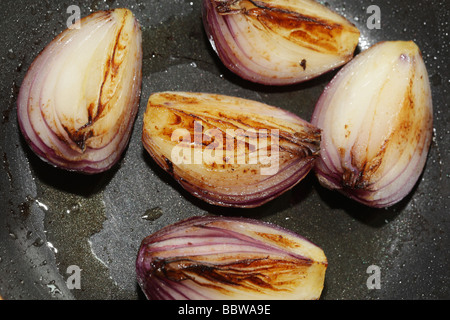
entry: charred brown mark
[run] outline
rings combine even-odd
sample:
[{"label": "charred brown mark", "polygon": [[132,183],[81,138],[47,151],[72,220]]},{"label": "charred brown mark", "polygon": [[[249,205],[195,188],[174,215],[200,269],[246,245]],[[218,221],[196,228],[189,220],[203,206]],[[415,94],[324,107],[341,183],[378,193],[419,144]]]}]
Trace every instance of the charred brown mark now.
[{"label": "charred brown mark", "polygon": [[97,111],[95,115],[89,113],[89,117],[95,121],[100,117],[104,110],[105,106],[108,102],[102,103],[101,99],[105,84],[108,78],[109,77],[114,78],[117,76],[120,66],[120,64],[115,63],[115,58],[116,54],[119,50],[123,50],[123,48],[119,48],[120,40],[128,13],[126,10],[121,23],[121,24],[116,36],[113,49],[111,54],[106,61],[106,66],[102,84],[100,88],[98,103]]},{"label": "charred brown mark", "polygon": [[[363,162],[358,162],[358,158],[357,153],[354,146],[350,151],[351,155],[351,164],[354,169],[344,168],[342,185],[347,189],[350,189],[366,191],[372,191],[371,186],[377,181],[373,181],[377,173],[383,162],[384,157],[388,146],[390,142],[390,138],[385,139],[380,147],[378,152],[375,156],[370,159],[366,156]],[[345,158],[345,149],[340,148],[339,151],[341,158]]]},{"label": "charred brown mark", "polygon": [[[413,92],[414,82],[416,79],[415,72],[415,68],[413,65],[409,85],[405,93],[402,107],[398,115],[398,120],[397,125],[391,134],[390,139],[392,140],[392,144],[397,144],[397,148],[402,148],[402,146],[408,143],[416,146],[415,152],[422,153],[424,148],[429,147],[425,144],[427,135],[431,137],[433,117],[430,109],[420,110],[426,106],[421,106],[416,104],[416,98]],[[412,58],[413,63],[416,63],[414,58]],[[418,79],[418,81],[423,81],[423,79]]]},{"label": "charred brown mark", "polygon": [[242,0],[214,0],[216,3],[215,7],[217,12],[221,14],[232,14],[239,13],[243,10],[239,4]]},{"label": "charred brown mark", "polygon": [[176,113],[172,113],[173,117],[173,121],[169,124],[172,125],[177,125],[181,123],[182,121],[182,120],[181,116],[177,115]]},{"label": "charred brown mark", "polygon": [[[232,118],[220,113],[221,118],[219,123],[214,118],[207,118],[211,125],[221,125],[225,122],[238,133],[233,139],[234,151],[238,152],[237,148],[244,146],[246,153],[256,151],[256,147],[249,142],[254,141],[258,141],[261,139],[267,139],[270,146],[272,138],[277,138],[279,142],[279,149],[296,156],[318,156],[320,149],[320,144],[321,134],[320,130],[312,127],[305,127],[303,132],[290,133],[281,128],[267,125],[257,121],[248,116],[241,116],[237,118]],[[226,132],[223,136],[224,140],[222,145],[227,147],[231,143],[227,138]],[[256,131],[246,131],[239,134],[239,130],[245,129],[252,129]],[[278,130],[278,134],[274,131],[269,130]],[[264,130],[268,130],[265,135]],[[288,148],[285,146],[292,146]]]},{"label": "charred brown mark", "polygon": [[167,167],[167,172],[172,175],[174,171],[174,169],[172,161],[165,157],[164,156],[164,160]]},{"label": "charred brown mark", "polygon": [[[93,136],[93,130],[86,130],[87,127],[90,126],[90,122],[79,129],[77,130],[69,129],[68,127],[64,126],[65,131],[66,131],[70,138],[79,148],[83,153],[86,149],[86,141]],[[61,139],[61,141],[66,141],[63,139]]]},{"label": "charred brown mark", "polygon": [[[125,49],[120,46],[120,39],[128,13],[128,11],[126,11],[116,36],[112,53],[106,60],[105,65],[105,69],[97,103],[92,102],[87,106],[88,116],[88,122],[76,130],[64,127],[70,138],[80,149],[83,153],[86,149],[86,141],[94,135],[93,131],[90,127],[100,118],[105,108],[106,104],[101,101],[103,90],[108,77],[115,78],[119,72],[120,64],[115,64],[115,58],[117,51]],[[110,17],[114,10],[107,11],[107,16]]]},{"label": "charred brown mark", "polygon": [[[281,29],[288,31],[288,40],[298,43],[305,47],[314,51],[323,52],[340,52],[340,47],[336,39],[345,31],[343,25],[335,23],[316,17],[304,15],[297,12],[293,12],[286,8],[274,6],[264,2],[249,0],[243,0],[239,1],[233,0],[228,1],[221,1],[216,5],[216,9],[219,14],[236,14],[240,13],[250,17],[256,18],[259,23],[269,30],[275,31]],[[304,65],[300,64],[301,67],[306,68],[306,60]]]},{"label": "charred brown mark", "polygon": [[[152,265],[154,276],[163,278],[178,282],[183,281],[190,280],[200,285],[215,289],[224,292],[228,291],[226,286],[240,287],[247,290],[252,291],[272,290],[273,291],[288,291],[291,284],[295,284],[301,276],[311,264],[311,260],[301,260],[273,259],[268,256],[264,257],[251,259],[242,259],[229,263],[220,263],[219,260],[217,264],[205,263],[187,257],[183,258],[178,257],[173,259],[154,259]],[[293,276],[290,280],[277,281],[280,274],[285,274],[290,271]],[[208,282],[197,280],[205,278]]]},{"label": "charred brown mark", "polygon": [[272,234],[260,232],[256,232],[257,235],[263,238],[279,244],[284,247],[294,248],[299,247],[298,243],[294,241],[292,241],[280,234]]},{"label": "charred brown mark", "polygon": [[[182,128],[188,130],[191,136],[189,141],[202,141],[201,145],[205,148],[209,146],[212,141],[216,143],[212,146],[221,146],[229,150],[234,149],[236,155],[243,146],[246,153],[257,151],[256,148],[251,142],[256,140],[277,138],[279,141],[279,149],[295,156],[308,157],[318,157],[320,149],[321,133],[320,129],[310,126],[305,126],[303,131],[292,134],[280,127],[271,126],[257,121],[248,116],[243,115],[236,117],[231,117],[221,112],[215,116],[201,116],[170,107],[163,102],[162,104],[152,104],[151,107],[167,109],[170,113],[171,123],[174,126],[165,127],[160,132],[166,139],[171,141],[173,133],[177,128]],[[222,136],[222,142],[213,140],[203,141],[203,134],[207,129],[220,131]],[[254,136],[252,136],[252,131],[245,131],[245,136],[230,137],[226,132],[228,128],[239,132],[239,130],[254,129]],[[179,102],[178,95],[168,94],[163,94],[165,98]],[[278,129],[278,135],[272,131],[268,131]],[[264,134],[261,130],[267,130],[268,134]],[[199,136],[193,136],[197,132]],[[200,125],[201,122],[201,127],[194,128]]]},{"label": "charred brown mark", "polygon": [[168,92],[164,92],[158,94],[161,100],[165,101],[165,103],[167,102],[171,102],[187,104],[199,104],[200,102],[198,98],[190,96],[183,96],[181,95]]},{"label": "charred brown mark", "polygon": [[300,132],[298,131],[288,137],[284,137],[284,132],[280,133],[281,138],[287,139],[287,140],[291,141],[296,144],[305,146],[310,150],[312,154],[317,154],[320,152],[321,134],[321,129],[310,126],[304,126],[305,130]]},{"label": "charred brown mark", "polygon": [[416,128],[414,121],[414,117],[415,115],[414,110],[416,106],[414,102],[414,96],[412,90],[414,84],[413,79],[414,81],[414,73],[410,79],[409,85],[406,91],[405,96],[403,101],[403,105],[398,117],[398,124],[396,130],[391,135],[398,135],[398,140],[403,141],[408,141],[412,133],[418,129],[420,129],[420,120],[418,125]]},{"label": "charred brown mark", "polygon": [[307,63],[306,59],[302,59],[300,63],[300,66],[304,69],[302,70],[306,70],[306,63]]}]

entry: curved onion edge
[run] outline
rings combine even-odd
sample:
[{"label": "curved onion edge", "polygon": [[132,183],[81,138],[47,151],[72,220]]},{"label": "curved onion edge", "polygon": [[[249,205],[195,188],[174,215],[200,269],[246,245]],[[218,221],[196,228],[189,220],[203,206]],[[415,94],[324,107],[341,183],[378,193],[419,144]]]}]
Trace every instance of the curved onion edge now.
[{"label": "curved onion edge", "polygon": [[[137,46],[136,61],[137,65],[131,92],[133,92],[128,103],[130,109],[123,122],[120,125],[120,135],[116,134],[110,142],[111,144],[98,149],[86,148],[84,154],[89,153],[95,153],[99,154],[91,159],[81,157],[77,159],[80,155],[63,142],[60,137],[53,133],[43,117],[37,120],[29,118],[29,106],[32,98],[29,95],[38,76],[41,69],[47,67],[52,55],[57,54],[59,50],[63,50],[61,42],[79,30],[75,29],[67,29],[62,32],[45,47],[34,60],[27,73],[20,88],[17,105],[18,124],[24,138],[31,149],[41,160],[53,166],[64,170],[78,172],[86,174],[94,174],[103,172],[109,170],[115,165],[122,155],[128,144],[140,101],[142,72],[141,68],[142,62],[141,31],[139,23],[128,9],[115,9],[127,11],[134,18],[134,31],[136,32]],[[57,152],[50,146],[46,145],[40,135],[33,127],[33,121],[39,121],[46,126],[48,137],[59,149],[74,158],[74,160],[67,159],[64,154]],[[86,28],[91,27],[106,15],[115,10],[99,11],[85,17],[80,20],[81,25]],[[111,148],[112,143],[116,143],[114,149]],[[102,154],[102,149],[105,149],[106,154]]]}]

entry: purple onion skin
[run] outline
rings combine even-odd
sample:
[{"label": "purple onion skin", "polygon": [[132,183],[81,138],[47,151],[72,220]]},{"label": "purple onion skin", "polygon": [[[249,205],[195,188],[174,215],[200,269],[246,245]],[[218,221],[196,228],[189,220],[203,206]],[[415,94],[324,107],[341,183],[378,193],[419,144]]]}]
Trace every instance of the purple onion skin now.
[{"label": "purple onion skin", "polygon": [[236,218],[213,216],[196,216],[170,225],[145,238],[141,244],[136,261],[136,270],[138,283],[149,300],[262,299],[319,299],[322,291],[325,273],[328,263],[322,250],[306,239],[290,231],[275,225],[247,218]]}]

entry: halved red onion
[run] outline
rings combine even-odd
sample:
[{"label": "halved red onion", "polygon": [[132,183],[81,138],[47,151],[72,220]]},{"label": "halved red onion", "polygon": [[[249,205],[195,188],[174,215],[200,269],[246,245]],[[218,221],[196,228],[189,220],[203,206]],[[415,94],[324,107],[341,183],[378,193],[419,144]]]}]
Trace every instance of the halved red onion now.
[{"label": "halved red onion", "polygon": [[21,86],[17,104],[18,120],[22,133],[33,151],[43,160],[57,167],[72,171],[78,171],[90,174],[104,171],[112,167],[119,159],[129,140],[140,99],[142,54],[140,25],[129,9],[116,9],[96,12],[80,20],[80,28],[68,28],[55,38],[37,57],[29,69]]},{"label": "halved red onion", "polygon": [[328,262],[323,250],[308,240],[290,231],[275,225],[251,219],[209,216],[190,218],[170,225],[145,238],[141,244],[136,261],[137,280],[147,298],[152,300],[245,299],[302,299],[306,300],[319,299],[322,291]]},{"label": "halved red onion", "polygon": [[205,29],[212,46],[225,66],[242,78],[255,82],[270,85],[284,85],[306,81],[338,67],[348,62],[352,58],[359,39],[360,32],[355,26],[343,17],[315,1],[310,0],[203,0],[203,20]]},{"label": "halved red onion", "polygon": [[311,122],[322,129],[322,142],[320,156],[316,163],[315,170],[322,184],[331,189],[335,189],[360,202],[372,207],[387,207],[399,202],[412,190],[423,170],[431,142],[433,120],[431,91],[427,71],[419,49],[413,41],[390,41],[377,44],[360,54],[342,69],[325,89],[318,102]]},{"label": "halved red onion", "polygon": [[255,208],[275,198],[293,187],[302,180],[311,169],[320,147],[320,130],[292,113],[255,101],[234,97],[214,94],[185,92],[161,92],[150,95],[144,119],[142,140],[145,148],[158,164],[169,173],[188,191],[195,196],[209,203],[222,206]]}]

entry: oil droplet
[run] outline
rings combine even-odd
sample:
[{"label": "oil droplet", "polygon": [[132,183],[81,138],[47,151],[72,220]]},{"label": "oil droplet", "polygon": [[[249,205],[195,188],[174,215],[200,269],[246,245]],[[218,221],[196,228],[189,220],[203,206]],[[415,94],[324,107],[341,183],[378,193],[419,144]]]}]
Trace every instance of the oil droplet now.
[{"label": "oil droplet", "polygon": [[431,83],[434,86],[440,86],[442,83],[442,78],[439,73],[437,73],[435,74],[430,77]]},{"label": "oil droplet", "polygon": [[55,254],[58,252],[57,248],[53,247],[55,246],[50,242],[47,242],[47,247],[51,249]]},{"label": "oil droplet", "polygon": [[49,207],[44,203],[36,199],[37,200],[35,200],[38,206],[46,211],[48,211]]},{"label": "oil droplet", "polygon": [[36,238],[34,242],[32,244],[34,245],[32,246],[39,247],[41,246],[46,242],[40,238]]},{"label": "oil droplet", "polygon": [[16,57],[16,55],[12,49],[9,49],[8,52],[7,57],[12,60],[14,60]]},{"label": "oil droplet", "polygon": [[79,212],[81,208],[81,204],[79,202],[74,204],[70,207],[71,208],[65,209],[65,213],[69,214],[72,213],[77,213]]},{"label": "oil droplet", "polygon": [[141,216],[141,218],[150,221],[154,221],[159,218],[163,215],[163,212],[161,208],[160,207],[156,207],[151,209],[146,210],[145,214]]},{"label": "oil droplet", "polygon": [[50,293],[54,296],[58,294],[62,294],[62,293],[59,288],[55,285],[55,281],[53,279],[51,282],[47,284],[47,286],[50,290]]},{"label": "oil droplet", "polygon": [[28,218],[31,212],[31,208],[30,204],[31,198],[27,197],[27,200],[23,202],[18,206],[20,213],[21,217],[25,220]]}]

